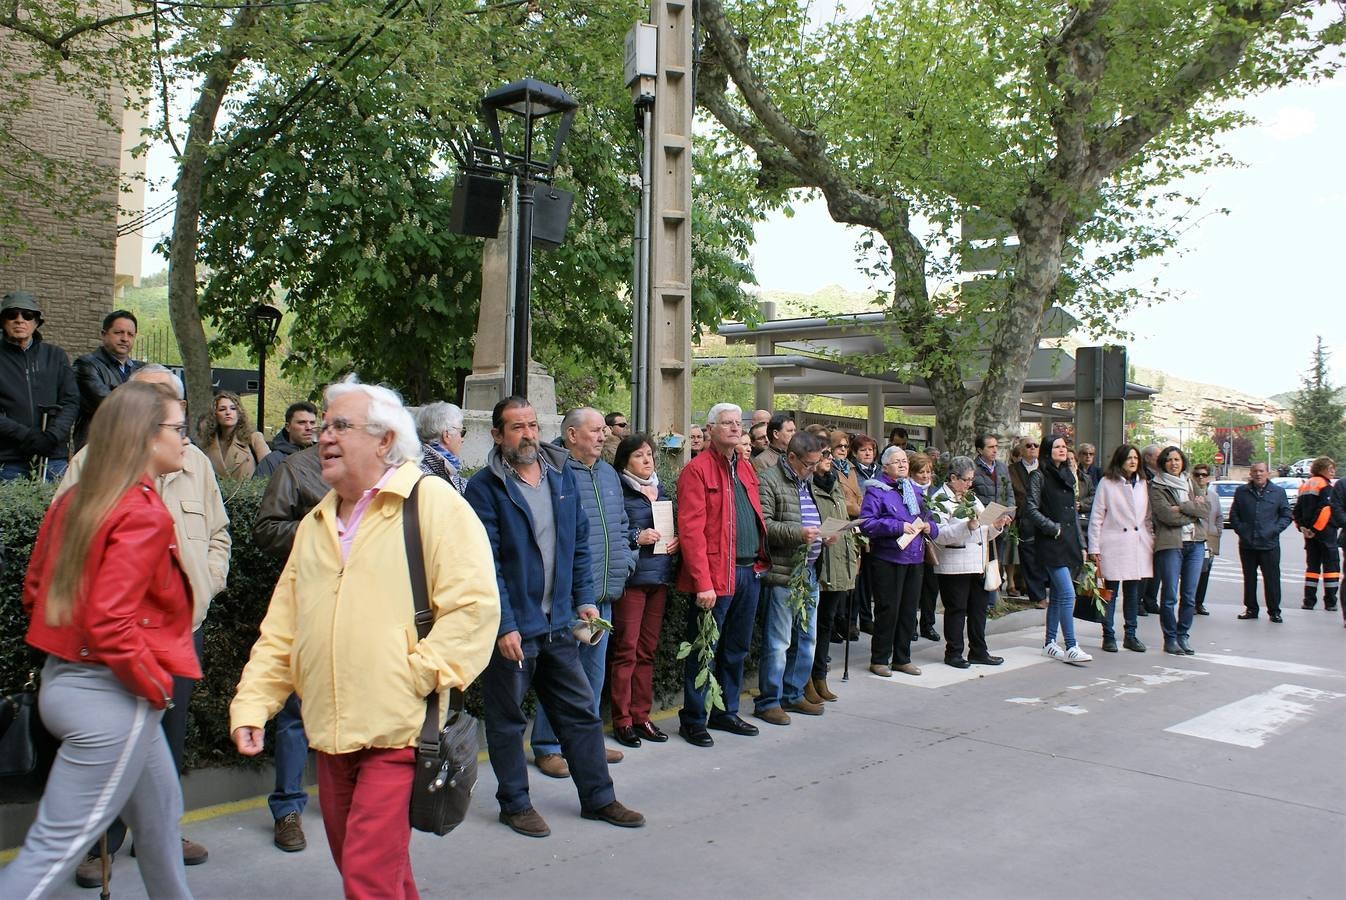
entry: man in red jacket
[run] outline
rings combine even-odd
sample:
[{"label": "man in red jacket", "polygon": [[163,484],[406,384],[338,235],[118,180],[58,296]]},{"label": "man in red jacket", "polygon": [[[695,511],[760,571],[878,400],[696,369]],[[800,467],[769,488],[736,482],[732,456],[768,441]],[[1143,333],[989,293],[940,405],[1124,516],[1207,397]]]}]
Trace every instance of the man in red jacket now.
[{"label": "man in red jacket", "polygon": [[760,590],[758,578],[767,567],[765,523],[761,511],[757,477],[749,460],[739,454],[743,413],[737,405],[721,403],[709,410],[705,449],[684,468],[678,478],[678,533],[682,560],[677,587],[695,597],[689,612],[687,641],[694,642],[699,634],[701,610],[711,610],[720,632],[711,674],[722,689],[724,709],[706,710],[706,687],[695,684],[701,668],[697,652],[687,656],[679,734],[693,746],[710,747],[714,742],[707,728],[748,736],[757,734],[759,729],[737,716],[744,662],[748,653]]}]

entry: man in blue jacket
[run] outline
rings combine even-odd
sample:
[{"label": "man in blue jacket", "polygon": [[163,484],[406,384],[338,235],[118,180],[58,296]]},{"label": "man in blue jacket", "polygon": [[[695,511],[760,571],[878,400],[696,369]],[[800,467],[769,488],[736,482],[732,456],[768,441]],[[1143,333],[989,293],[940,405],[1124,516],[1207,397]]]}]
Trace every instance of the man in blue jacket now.
[{"label": "man in blue jacket", "polygon": [[470,481],[465,495],[486,528],[496,559],[502,613],[496,649],[482,679],[486,732],[490,759],[498,784],[499,820],[519,834],[545,838],[551,831],[531,803],[522,741],[527,722],[521,703],[531,685],[555,730],[579,794],[583,817],[629,828],[644,825],[644,817],[618,803],[607,767],[602,723],[595,711],[594,696],[582,667],[572,624],[597,618],[588,545],[588,525],[565,449],[540,443],[536,412],[526,398],[510,397],[497,403],[492,412],[493,448],[484,467]]},{"label": "man in blue jacket", "polygon": [[[628,525],[620,479],[615,469],[601,458],[607,431],[606,419],[596,408],[584,407],[570,411],[562,421],[561,436],[570,456],[564,464],[577,483],[579,500],[588,524],[588,547],[596,604],[601,617],[611,622],[613,601],[621,596],[627,579],[634,567],[634,555],[629,547]],[[534,723],[531,740],[535,763],[540,771],[552,777],[567,778],[570,774],[554,730],[544,708],[539,709]],[[593,710],[598,715],[605,676],[608,635],[603,633],[597,644],[580,644],[579,657],[594,697]],[[608,764],[622,761],[623,754],[614,748],[606,748]]]},{"label": "man in blue jacket", "polygon": [[1242,620],[1256,619],[1259,615],[1257,596],[1257,572],[1261,570],[1268,619],[1273,623],[1281,623],[1280,534],[1291,524],[1292,516],[1287,496],[1282,488],[1269,481],[1269,471],[1266,462],[1254,462],[1250,468],[1249,482],[1238,487],[1234,495],[1229,518],[1232,528],[1239,537],[1239,554],[1243,572],[1245,610],[1237,617]]}]

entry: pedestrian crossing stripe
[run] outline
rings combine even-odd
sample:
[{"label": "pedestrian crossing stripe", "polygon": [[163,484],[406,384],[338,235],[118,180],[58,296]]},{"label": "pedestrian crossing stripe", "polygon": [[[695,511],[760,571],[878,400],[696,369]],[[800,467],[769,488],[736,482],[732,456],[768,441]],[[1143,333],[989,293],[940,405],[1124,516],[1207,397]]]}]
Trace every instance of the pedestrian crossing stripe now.
[{"label": "pedestrian crossing stripe", "polygon": [[1346,698],[1346,694],[1289,684],[1281,684],[1267,691],[1252,695],[1166,728],[1166,732],[1255,749],[1262,747],[1268,740],[1291,727],[1303,724],[1330,702]]}]

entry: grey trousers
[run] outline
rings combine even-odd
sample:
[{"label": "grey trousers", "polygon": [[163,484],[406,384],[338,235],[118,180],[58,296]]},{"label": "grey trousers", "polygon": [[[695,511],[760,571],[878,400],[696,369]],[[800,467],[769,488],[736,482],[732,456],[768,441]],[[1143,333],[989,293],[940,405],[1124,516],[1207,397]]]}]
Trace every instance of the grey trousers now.
[{"label": "grey trousers", "polygon": [[182,790],[159,722],[163,713],[129,692],[106,666],[75,664],[49,657],[43,671],[38,707],[47,730],[62,741],[34,822],[17,857],[0,872],[0,898],[35,900],[49,895],[69,880],[91,844],[120,812],[136,835],[137,861],[148,895],[156,900],[191,898],[183,864],[179,821],[183,812]]}]

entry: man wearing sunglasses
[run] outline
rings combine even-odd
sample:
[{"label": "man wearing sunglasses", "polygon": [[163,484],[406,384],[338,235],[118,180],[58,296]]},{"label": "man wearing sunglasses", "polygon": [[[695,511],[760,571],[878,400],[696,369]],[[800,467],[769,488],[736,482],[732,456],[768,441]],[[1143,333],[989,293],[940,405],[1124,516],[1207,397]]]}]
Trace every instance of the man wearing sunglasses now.
[{"label": "man wearing sunglasses", "polygon": [[29,291],[17,290],[6,294],[0,304],[0,325],[3,329],[3,339],[0,343],[0,480],[12,480],[43,472],[48,481],[56,481],[64,473],[69,455],[68,441],[79,410],[79,395],[75,373],[64,350],[53,344],[45,343],[39,331],[43,318],[35,296]]}]

